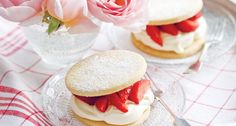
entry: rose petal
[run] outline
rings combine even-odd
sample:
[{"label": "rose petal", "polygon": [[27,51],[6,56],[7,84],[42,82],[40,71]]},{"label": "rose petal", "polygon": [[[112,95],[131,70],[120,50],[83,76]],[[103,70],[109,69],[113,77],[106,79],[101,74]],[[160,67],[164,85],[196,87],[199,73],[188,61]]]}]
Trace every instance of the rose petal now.
[{"label": "rose petal", "polygon": [[[77,17],[75,16],[81,15],[81,11],[82,13],[83,11],[84,15],[87,15],[87,4],[86,0],[71,0],[68,2],[64,3],[63,9],[64,13],[64,18]],[[64,0],[67,1],[69,0]]]},{"label": "rose petal", "polygon": [[75,26],[70,28],[68,31],[68,32],[72,34],[85,33],[97,32],[99,31],[99,27],[90,20],[88,18],[84,18],[80,20],[79,24]]},{"label": "rose petal", "polygon": [[43,18],[43,13],[39,14],[37,14],[37,15],[30,18],[20,23],[20,25],[24,26],[28,26],[41,23]]},{"label": "rose petal", "polygon": [[49,0],[47,3],[47,9],[50,15],[56,17],[60,19],[63,19],[63,11],[62,6],[60,0]]},{"label": "rose petal", "polygon": [[25,6],[14,6],[6,9],[1,7],[0,8],[0,15],[5,18],[12,21],[18,22],[22,22],[33,16],[37,13],[33,8]]},{"label": "rose petal", "polygon": [[18,6],[25,2],[30,1],[42,1],[40,0],[9,0],[16,6]]},{"label": "rose petal", "polygon": [[[143,14],[140,15],[139,13],[143,13],[145,7],[142,7],[148,5],[143,3],[146,1],[127,0],[125,1],[125,5],[121,6],[118,5],[114,3],[114,0],[107,1],[105,0],[88,0],[89,9],[93,15],[99,19],[107,22],[111,22],[117,25],[134,24],[132,23],[140,19],[137,18],[143,18],[143,15]],[[138,16],[142,16],[142,17],[138,17]]]},{"label": "rose petal", "polygon": [[49,0],[47,4],[47,7],[48,11],[52,16],[56,17],[64,22],[67,22],[75,19],[81,15],[87,15],[88,11],[87,10],[87,4],[86,0],[69,0],[71,1],[65,0]]},{"label": "rose petal", "polygon": [[13,1],[7,0],[2,0],[0,3],[1,7],[8,8],[6,7],[16,6],[11,2]]},{"label": "rose petal", "polygon": [[42,11],[41,6],[41,4],[43,0],[1,0],[0,3],[0,16],[1,16],[9,20],[17,22],[22,22],[34,16],[40,12]]},{"label": "rose petal", "polygon": [[[41,11],[42,10],[41,6],[43,1],[41,0],[24,0],[26,2],[21,3],[20,6],[29,6],[33,8],[38,11]],[[23,0],[22,0],[22,1],[23,1]]]}]

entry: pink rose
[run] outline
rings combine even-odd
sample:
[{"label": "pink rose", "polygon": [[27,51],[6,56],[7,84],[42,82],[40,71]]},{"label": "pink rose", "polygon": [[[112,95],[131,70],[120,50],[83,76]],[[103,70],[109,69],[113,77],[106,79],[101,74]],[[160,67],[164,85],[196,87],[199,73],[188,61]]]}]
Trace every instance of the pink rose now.
[{"label": "pink rose", "polygon": [[33,17],[42,11],[41,5],[43,1],[44,0],[0,0],[0,16],[1,16],[11,21],[18,22],[23,22],[32,17]]},{"label": "pink rose", "polygon": [[87,4],[87,0],[47,0],[47,1],[45,5],[46,11],[52,16],[63,22],[65,25],[66,26],[70,28],[67,30],[71,33],[93,32],[95,32],[98,30],[98,26],[93,23],[90,19],[87,14],[88,12]]},{"label": "pink rose", "polygon": [[91,32],[95,32],[99,29],[98,26],[93,23],[89,18],[87,14],[88,13],[87,0],[47,0],[45,7],[49,14],[54,17],[61,21],[68,27],[70,28],[67,30],[71,33],[78,33]]},{"label": "pink rose", "polygon": [[87,1],[85,0],[48,0],[46,4],[47,11],[48,11],[51,16],[55,17],[65,23],[65,25],[70,26],[72,26],[78,23],[81,18],[85,15],[87,15]]},{"label": "pink rose", "polygon": [[145,25],[147,22],[147,16],[146,12],[147,10],[147,6],[148,0],[88,0],[88,8],[92,15],[101,20],[106,22],[110,22],[114,24],[119,26],[126,27],[132,25],[141,25],[139,24]]}]

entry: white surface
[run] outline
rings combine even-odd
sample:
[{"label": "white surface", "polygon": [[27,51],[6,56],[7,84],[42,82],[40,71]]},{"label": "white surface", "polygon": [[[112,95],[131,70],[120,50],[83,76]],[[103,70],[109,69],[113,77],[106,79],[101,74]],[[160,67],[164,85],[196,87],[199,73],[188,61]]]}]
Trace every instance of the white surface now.
[{"label": "white surface", "polygon": [[6,33],[16,27],[17,23],[12,22],[8,21],[0,16],[0,36],[4,35]]}]

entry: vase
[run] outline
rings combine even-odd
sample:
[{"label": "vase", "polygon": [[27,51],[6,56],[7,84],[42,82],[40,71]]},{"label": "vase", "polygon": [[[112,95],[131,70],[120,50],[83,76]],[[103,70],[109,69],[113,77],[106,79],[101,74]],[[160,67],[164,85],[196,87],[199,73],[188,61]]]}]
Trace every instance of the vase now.
[{"label": "vase", "polygon": [[84,55],[91,47],[95,41],[96,38],[98,34],[98,32],[85,33],[73,34],[68,33],[67,29],[65,28],[61,28],[49,35],[48,36],[47,30],[47,26],[43,24],[39,24],[41,25],[36,25],[26,26],[22,27],[26,37],[36,53],[41,57],[44,62],[58,66],[65,67],[74,63],[80,60]]}]

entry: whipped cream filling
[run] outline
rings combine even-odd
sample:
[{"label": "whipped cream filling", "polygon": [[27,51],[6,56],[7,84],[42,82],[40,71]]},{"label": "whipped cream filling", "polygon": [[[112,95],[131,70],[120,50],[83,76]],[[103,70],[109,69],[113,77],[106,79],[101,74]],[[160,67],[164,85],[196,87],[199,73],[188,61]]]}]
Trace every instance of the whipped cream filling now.
[{"label": "whipped cream filling", "polygon": [[186,48],[190,47],[194,41],[196,39],[200,38],[204,38],[207,31],[207,25],[206,21],[204,17],[202,17],[197,20],[198,24],[199,22],[199,27],[193,32],[186,33],[180,32],[179,33],[177,36],[175,36],[162,32],[161,31],[161,36],[163,40],[163,46],[161,46],[159,45],[150,38],[149,35],[147,35],[146,31],[143,31],[139,33],[135,33],[135,37],[139,40],[143,42],[143,44],[147,45],[148,46],[153,48],[154,49],[165,51],[173,51],[177,53],[184,53]]},{"label": "whipped cream filling", "polygon": [[75,113],[81,117],[92,120],[97,121],[103,121],[109,124],[118,125],[123,125],[133,123],[140,119],[140,118],[147,109],[149,109],[154,100],[154,96],[151,90],[148,90],[145,94],[143,99],[142,100],[138,105],[128,100],[127,102],[128,112],[124,113],[119,110],[115,107],[111,105],[108,108],[105,113],[100,112],[94,105],[92,106],[87,104],[80,100],[78,100],[74,95],[73,98],[71,100],[71,105],[72,109]]}]

